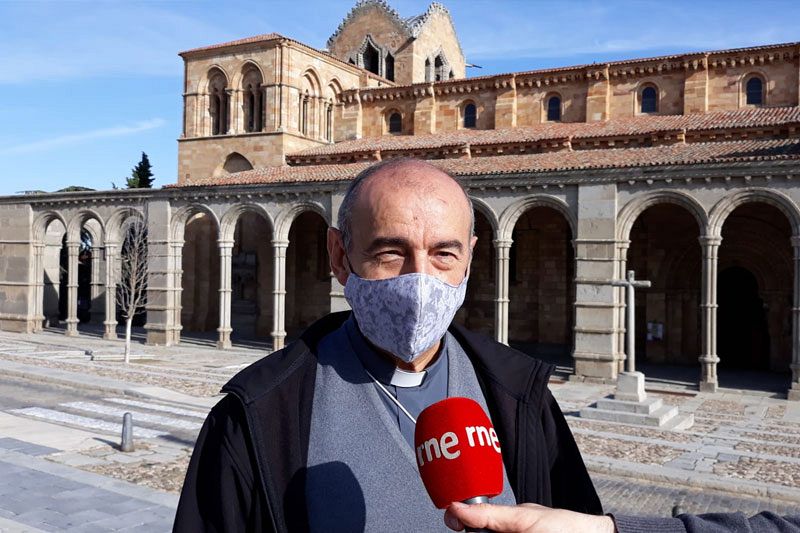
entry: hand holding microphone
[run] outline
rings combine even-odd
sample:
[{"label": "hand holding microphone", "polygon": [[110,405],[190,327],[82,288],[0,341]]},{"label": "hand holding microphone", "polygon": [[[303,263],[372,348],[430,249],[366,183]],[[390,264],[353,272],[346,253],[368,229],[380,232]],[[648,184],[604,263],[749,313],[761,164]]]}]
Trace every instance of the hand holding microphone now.
[{"label": "hand holding microphone", "polygon": [[[503,466],[499,439],[487,415],[478,403],[468,398],[454,397],[436,403],[423,410],[417,420],[415,432],[415,453],[421,477],[428,493],[437,509],[445,509],[453,502],[463,502],[468,504],[485,503],[492,497],[499,495],[503,489]],[[466,531],[489,531],[482,529],[469,529]]]}]

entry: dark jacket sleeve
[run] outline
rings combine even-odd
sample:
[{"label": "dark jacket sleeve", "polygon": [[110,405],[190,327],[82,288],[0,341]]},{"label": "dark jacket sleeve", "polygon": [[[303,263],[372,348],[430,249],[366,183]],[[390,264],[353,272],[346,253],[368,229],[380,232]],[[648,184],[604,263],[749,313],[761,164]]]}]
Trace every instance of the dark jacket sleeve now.
[{"label": "dark jacket sleeve", "polygon": [[257,488],[259,482],[254,477],[254,462],[243,411],[238,399],[229,395],[214,407],[202,427],[191,458],[182,490],[172,531],[177,533],[226,532],[271,532],[271,523],[263,518],[264,504]]},{"label": "dark jacket sleeve", "polygon": [[770,512],[763,512],[748,518],[740,513],[722,513],[698,515],[681,515],[675,518],[659,518],[613,515],[618,533],[792,533],[800,533],[800,515],[783,517]]},{"label": "dark jacket sleeve", "polygon": [[552,497],[552,507],[590,514],[603,514],[602,506],[579,450],[562,412],[551,392],[547,389],[545,393],[542,419],[550,462],[550,481]]}]

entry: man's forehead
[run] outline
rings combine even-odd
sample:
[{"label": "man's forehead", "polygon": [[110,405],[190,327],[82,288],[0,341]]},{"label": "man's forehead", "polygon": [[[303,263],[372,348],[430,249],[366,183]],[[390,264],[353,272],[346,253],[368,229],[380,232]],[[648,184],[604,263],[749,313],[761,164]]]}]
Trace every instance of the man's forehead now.
[{"label": "man's forehead", "polygon": [[396,199],[401,201],[410,197],[432,197],[443,200],[456,209],[469,208],[468,203],[461,187],[453,178],[439,169],[428,164],[420,162],[410,162],[382,169],[365,182],[356,205],[363,203],[361,207],[374,208],[377,200],[389,200]]}]

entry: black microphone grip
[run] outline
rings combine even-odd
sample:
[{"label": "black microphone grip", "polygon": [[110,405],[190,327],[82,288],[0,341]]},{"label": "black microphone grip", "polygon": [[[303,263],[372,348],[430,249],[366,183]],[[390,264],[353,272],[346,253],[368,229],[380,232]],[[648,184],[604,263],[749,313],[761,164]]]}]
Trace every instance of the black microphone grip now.
[{"label": "black microphone grip", "polygon": [[[470,505],[485,503],[489,503],[489,498],[485,496],[478,496],[463,501],[463,503]],[[488,529],[483,528],[477,529],[466,527],[465,532],[468,533],[492,533],[492,531]]]}]

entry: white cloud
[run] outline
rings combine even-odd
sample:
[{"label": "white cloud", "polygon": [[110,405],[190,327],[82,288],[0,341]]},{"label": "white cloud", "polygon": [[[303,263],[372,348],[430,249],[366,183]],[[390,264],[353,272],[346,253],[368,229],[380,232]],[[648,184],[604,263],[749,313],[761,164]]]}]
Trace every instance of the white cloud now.
[{"label": "white cloud", "polygon": [[158,128],[165,124],[165,120],[156,118],[129,125],[122,125],[92,130],[79,133],[67,134],[31,142],[0,148],[0,155],[7,155],[40,152],[59,147],[83,143],[92,140],[97,140],[130,135]]}]

